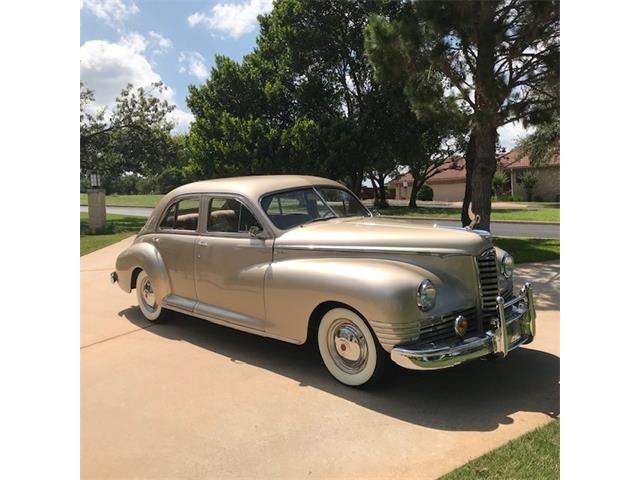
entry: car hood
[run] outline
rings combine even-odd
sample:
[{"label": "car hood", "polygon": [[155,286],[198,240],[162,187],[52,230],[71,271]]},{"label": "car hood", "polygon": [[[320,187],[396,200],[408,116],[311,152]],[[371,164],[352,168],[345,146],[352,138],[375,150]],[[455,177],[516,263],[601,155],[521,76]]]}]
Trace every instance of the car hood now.
[{"label": "car hood", "polygon": [[475,230],[471,231],[453,227],[443,227],[422,221],[416,221],[396,219],[389,219],[382,217],[356,217],[354,218],[333,218],[328,220],[315,222],[293,228],[276,239],[275,248],[286,249],[297,249],[388,252],[477,255],[492,246],[491,236],[487,231]]}]

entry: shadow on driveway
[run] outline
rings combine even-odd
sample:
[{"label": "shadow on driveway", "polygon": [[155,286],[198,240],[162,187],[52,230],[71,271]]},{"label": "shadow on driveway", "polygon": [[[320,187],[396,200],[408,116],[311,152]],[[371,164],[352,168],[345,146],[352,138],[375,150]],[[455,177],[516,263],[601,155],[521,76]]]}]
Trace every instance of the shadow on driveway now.
[{"label": "shadow on driveway", "polygon": [[339,383],[326,371],[318,353],[313,349],[241,332],[203,320],[176,313],[166,324],[152,325],[144,319],[136,307],[131,307],[118,313],[132,323],[152,333],[171,340],[188,342],[196,346],[227,357],[230,362],[249,364],[295,380],[302,387],[313,387],[337,396],[363,407],[415,425],[448,431],[493,431],[500,425],[514,423],[509,416],[517,412],[539,412],[555,418],[559,413],[559,358],[552,354],[523,347],[511,353],[506,360],[472,362],[455,368],[429,372],[411,371],[392,365],[387,374],[387,380],[374,390],[360,390],[347,387]]}]

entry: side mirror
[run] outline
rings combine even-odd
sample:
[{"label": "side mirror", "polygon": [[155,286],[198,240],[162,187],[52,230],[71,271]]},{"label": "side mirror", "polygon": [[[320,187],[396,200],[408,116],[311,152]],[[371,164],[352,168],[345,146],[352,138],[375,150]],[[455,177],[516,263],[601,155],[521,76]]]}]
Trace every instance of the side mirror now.
[{"label": "side mirror", "polygon": [[251,238],[262,238],[261,235],[263,232],[263,230],[257,226],[254,225],[249,228],[248,232]]},{"label": "side mirror", "polygon": [[380,212],[376,209],[372,209],[371,212],[373,216],[374,217],[378,217],[380,216]]}]

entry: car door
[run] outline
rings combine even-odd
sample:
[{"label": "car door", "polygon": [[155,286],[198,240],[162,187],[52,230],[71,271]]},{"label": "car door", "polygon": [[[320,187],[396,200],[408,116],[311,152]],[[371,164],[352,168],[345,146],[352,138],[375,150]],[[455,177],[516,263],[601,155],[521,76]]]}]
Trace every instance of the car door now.
[{"label": "car door", "polygon": [[167,271],[171,287],[171,294],[163,300],[173,306],[192,311],[197,301],[194,263],[195,247],[198,236],[201,198],[197,195],[180,197],[166,209],[155,233],[151,235],[149,239],[159,251]]},{"label": "car door", "polygon": [[[265,331],[264,282],[265,274],[272,260],[273,252],[273,238],[257,238],[265,232],[246,202],[239,197],[230,195],[211,195],[205,197],[202,233],[196,243],[195,273],[198,304],[195,309],[196,313],[255,330]],[[253,235],[249,230],[253,227]]]}]

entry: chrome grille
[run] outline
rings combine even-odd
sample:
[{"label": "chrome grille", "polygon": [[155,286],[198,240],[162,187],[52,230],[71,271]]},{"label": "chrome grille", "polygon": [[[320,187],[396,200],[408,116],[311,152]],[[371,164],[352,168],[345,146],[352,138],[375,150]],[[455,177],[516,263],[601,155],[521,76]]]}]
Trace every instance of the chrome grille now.
[{"label": "chrome grille", "polygon": [[428,324],[426,322],[421,325],[420,332],[420,341],[429,342],[433,342],[452,339],[458,337],[454,330],[454,324],[455,320],[459,315],[463,315],[469,322],[467,336],[473,336],[477,334],[476,311],[475,307],[458,311],[442,316],[434,321],[430,320]]},{"label": "chrome grille", "polygon": [[479,283],[481,302],[481,312],[484,326],[486,329],[490,321],[496,314],[496,298],[499,292],[498,277],[498,270],[495,249],[491,248],[480,255],[476,259],[479,277]]}]

